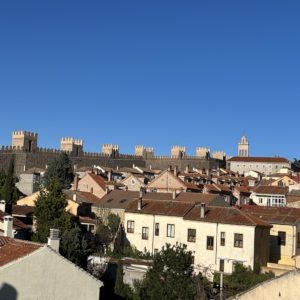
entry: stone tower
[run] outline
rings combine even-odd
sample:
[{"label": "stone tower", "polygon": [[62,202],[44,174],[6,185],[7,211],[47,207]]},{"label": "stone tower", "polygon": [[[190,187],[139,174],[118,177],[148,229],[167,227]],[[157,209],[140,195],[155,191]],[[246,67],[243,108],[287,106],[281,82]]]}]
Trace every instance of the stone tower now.
[{"label": "stone tower", "polygon": [[142,145],[139,145],[135,146],[135,155],[137,156],[141,156],[145,158],[145,159],[149,158],[153,158],[154,156],[154,148],[152,147],[146,147]]},{"label": "stone tower", "polygon": [[243,135],[240,142],[239,141],[238,148],[238,156],[243,157],[249,157],[249,146],[250,146],[248,141],[245,135]]},{"label": "stone tower", "polygon": [[185,156],[186,154],[186,147],[184,146],[173,146],[171,149],[171,155],[172,157],[181,158]]},{"label": "stone tower", "polygon": [[200,158],[206,158],[210,156],[210,149],[206,147],[197,147],[196,150],[196,156]]},{"label": "stone tower", "polygon": [[81,156],[83,153],[83,140],[81,139],[77,139],[66,137],[64,137],[61,139],[60,148],[62,151],[70,152],[72,156]]},{"label": "stone tower", "polygon": [[114,157],[114,158],[119,156],[119,146],[117,145],[109,144],[106,144],[102,145],[102,154],[106,156]]},{"label": "stone tower", "polygon": [[34,151],[38,148],[37,147],[38,134],[33,132],[21,131],[14,131],[12,134],[12,147],[18,148],[23,150],[27,152],[36,152]]}]

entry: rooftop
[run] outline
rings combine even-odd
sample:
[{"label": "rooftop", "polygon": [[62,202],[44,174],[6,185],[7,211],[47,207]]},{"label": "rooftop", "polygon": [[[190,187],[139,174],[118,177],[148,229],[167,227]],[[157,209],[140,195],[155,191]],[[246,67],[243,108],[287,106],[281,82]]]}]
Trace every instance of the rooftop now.
[{"label": "rooftop", "polygon": [[289,160],[285,158],[279,157],[242,157],[236,156],[226,160],[229,162],[252,162],[269,163],[289,163]]}]

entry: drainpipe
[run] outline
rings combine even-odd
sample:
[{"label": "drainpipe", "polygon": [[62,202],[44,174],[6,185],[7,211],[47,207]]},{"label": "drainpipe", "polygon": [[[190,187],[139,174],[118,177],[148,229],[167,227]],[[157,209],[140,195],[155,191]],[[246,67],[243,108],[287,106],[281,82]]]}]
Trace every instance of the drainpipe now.
[{"label": "drainpipe", "polygon": [[218,255],[217,257],[218,243],[218,224],[217,222],[216,231],[216,245],[215,250],[216,248],[215,253],[215,265],[217,269],[217,259]]},{"label": "drainpipe", "polygon": [[154,244],[155,230],[155,216],[153,213],[153,226],[152,241],[152,256],[154,256]]}]

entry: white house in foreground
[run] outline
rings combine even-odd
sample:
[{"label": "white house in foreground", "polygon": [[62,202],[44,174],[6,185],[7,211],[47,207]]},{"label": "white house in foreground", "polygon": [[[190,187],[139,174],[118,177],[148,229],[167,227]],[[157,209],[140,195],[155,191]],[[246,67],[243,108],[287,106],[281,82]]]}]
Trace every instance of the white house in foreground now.
[{"label": "white house in foreground", "polygon": [[[95,300],[100,300],[100,289],[103,283],[92,276],[66,259],[55,251],[50,246],[6,237],[0,237],[0,299],[11,300],[28,300],[45,299],[84,300],[88,299]],[[56,246],[60,245],[56,242]]]},{"label": "white house in foreground", "polygon": [[168,243],[172,245],[181,244],[186,244],[188,249],[193,252],[195,270],[204,273],[209,277],[213,271],[223,271],[230,274],[233,271],[235,263],[239,262],[247,266],[254,268],[255,262],[263,266],[267,264],[269,253],[268,247],[269,243],[270,225],[259,219],[243,212],[236,208],[230,207],[206,207],[204,204],[198,205],[191,203],[175,201],[144,200],[140,199],[131,203],[125,212],[125,225],[126,237],[131,245],[136,247],[139,251],[147,251],[154,255],[159,251]]}]

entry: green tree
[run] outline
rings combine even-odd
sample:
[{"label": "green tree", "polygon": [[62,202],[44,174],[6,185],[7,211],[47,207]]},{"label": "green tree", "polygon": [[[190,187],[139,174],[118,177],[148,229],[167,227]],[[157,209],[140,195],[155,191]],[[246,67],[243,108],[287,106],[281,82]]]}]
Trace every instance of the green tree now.
[{"label": "green tree", "polygon": [[86,269],[87,265],[87,259],[89,254],[88,245],[83,233],[80,227],[76,224],[74,227],[69,230],[65,230],[61,236],[60,253],[69,260],[76,264],[77,265],[85,269]]},{"label": "green tree", "polygon": [[45,174],[44,181],[45,188],[48,189],[49,185],[50,185],[53,178],[57,178],[60,184],[63,189],[68,188],[69,188],[74,178],[71,161],[69,157],[66,153],[63,152],[57,157],[52,160],[49,165]]},{"label": "green tree", "polygon": [[[234,272],[230,275],[224,275],[224,295],[226,298],[232,296],[236,294],[244,291],[264,281],[274,277],[274,275],[272,272],[266,273],[261,273],[260,268],[256,266],[254,271],[246,267],[241,264],[236,264]],[[214,283],[218,284],[220,280],[220,275],[215,273],[214,279]]]},{"label": "green tree", "polygon": [[157,254],[154,258],[152,267],[147,271],[141,292],[141,299],[158,299],[162,300],[173,299],[193,299],[195,295],[195,289],[193,281],[193,276],[192,255],[190,251],[187,251],[186,245],[174,246],[167,244],[165,248]]},{"label": "green tree", "polygon": [[71,230],[71,217],[65,210],[67,203],[65,196],[62,191],[61,186],[57,179],[52,179],[49,183],[48,190],[41,190],[39,195],[35,203],[34,214],[36,218],[36,232],[33,237],[35,241],[46,243],[50,228],[54,228],[59,229],[62,234],[66,230]]},{"label": "green tree", "polygon": [[119,227],[120,221],[120,217],[118,215],[114,214],[109,214],[108,217],[108,226],[110,229],[113,236],[117,233]]},{"label": "green tree", "polygon": [[123,274],[124,274],[123,270],[123,266],[122,263],[119,263],[117,267],[117,271],[116,278],[115,286],[114,290],[115,294],[116,295],[123,299],[129,300],[133,299],[133,291],[129,285],[124,283],[123,278]]},{"label": "green tree", "polygon": [[[12,209],[12,205],[15,203],[18,198],[19,194],[17,189],[15,186],[16,181],[17,181],[15,176],[14,175],[14,159],[13,157],[10,161],[8,170],[2,189],[1,194],[2,198],[6,201],[7,208],[7,212],[11,213]],[[3,176],[2,179],[3,181]]]}]

